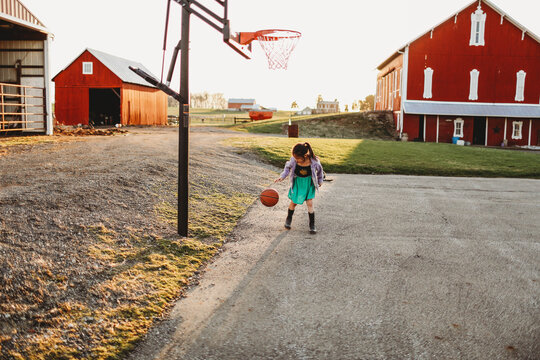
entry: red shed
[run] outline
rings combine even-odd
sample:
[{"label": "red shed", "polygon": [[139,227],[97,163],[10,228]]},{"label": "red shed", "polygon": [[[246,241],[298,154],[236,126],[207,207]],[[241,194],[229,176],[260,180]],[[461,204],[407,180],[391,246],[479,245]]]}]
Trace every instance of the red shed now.
[{"label": "red shed", "polygon": [[396,128],[402,134],[407,133],[409,140],[439,142],[451,142],[460,139],[473,144],[489,146],[498,146],[505,143],[509,145],[532,146],[540,145],[540,39],[488,0],[476,0],[441,23],[402,47],[378,66],[375,110],[393,110]]},{"label": "red shed", "polygon": [[142,64],[91,49],[87,49],[70,64],[53,78],[55,85],[55,111],[57,122],[66,125],[88,124],[95,125],[167,125],[167,95],[146,82],[130,70],[129,66],[137,67],[151,74]]}]

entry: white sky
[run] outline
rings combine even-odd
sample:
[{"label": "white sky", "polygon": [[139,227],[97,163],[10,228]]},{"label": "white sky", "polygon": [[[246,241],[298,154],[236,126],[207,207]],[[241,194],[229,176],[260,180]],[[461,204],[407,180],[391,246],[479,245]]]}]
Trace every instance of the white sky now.
[{"label": "white sky", "polygon": [[[270,28],[299,30],[303,35],[290,59],[288,70],[269,70],[266,58],[259,45],[254,42],[252,59],[247,61],[223,43],[221,34],[194,16],[191,17],[190,87],[191,93],[205,91],[223,93],[226,98],[254,98],[261,106],[288,109],[295,100],[301,109],[306,106],[314,107],[318,93],[326,100],[338,99],[342,107],[375,92],[376,66],[400,47],[469,4],[472,0],[395,0],[377,1],[355,0],[229,0],[229,17],[233,31],[253,31]],[[45,25],[56,36],[51,43],[51,77],[57,74],[88,47],[142,63],[160,78],[166,4],[166,0],[21,0]],[[540,0],[493,0],[492,2],[535,34],[540,36]],[[172,51],[180,37],[180,6],[173,1],[169,29],[169,37],[164,78],[167,71]],[[178,91],[179,69],[177,65],[171,86]],[[198,0],[204,4],[217,4],[212,0]]]}]

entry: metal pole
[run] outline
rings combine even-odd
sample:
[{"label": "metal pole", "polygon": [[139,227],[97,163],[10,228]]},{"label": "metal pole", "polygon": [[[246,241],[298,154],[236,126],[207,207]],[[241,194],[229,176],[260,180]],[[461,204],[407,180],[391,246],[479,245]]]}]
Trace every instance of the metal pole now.
[{"label": "metal pole", "polygon": [[189,4],[183,3],[182,8],[181,54],[180,85],[180,111],[179,134],[179,157],[178,180],[178,232],[180,236],[188,236],[188,195],[189,197],[188,166],[189,132],[189,41],[190,19]]}]

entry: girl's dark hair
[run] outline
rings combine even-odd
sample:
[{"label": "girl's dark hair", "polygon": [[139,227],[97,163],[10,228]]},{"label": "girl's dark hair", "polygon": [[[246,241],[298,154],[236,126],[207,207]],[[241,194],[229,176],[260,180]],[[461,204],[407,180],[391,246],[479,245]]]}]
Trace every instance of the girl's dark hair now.
[{"label": "girl's dark hair", "polygon": [[307,142],[303,143],[298,143],[293,147],[292,151],[293,155],[304,157],[307,153],[311,159],[316,159],[316,157],[314,154],[310,144]]}]

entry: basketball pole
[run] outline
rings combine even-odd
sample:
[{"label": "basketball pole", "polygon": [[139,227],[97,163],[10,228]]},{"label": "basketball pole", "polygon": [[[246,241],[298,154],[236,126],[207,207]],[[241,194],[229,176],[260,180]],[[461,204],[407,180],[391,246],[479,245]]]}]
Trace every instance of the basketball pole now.
[{"label": "basketball pole", "polygon": [[178,183],[178,216],[177,220],[178,226],[178,234],[184,237],[188,237],[188,217],[189,183],[188,175],[189,157],[189,62],[189,43],[190,19],[189,2],[183,2],[182,7],[181,50],[180,89],[180,111],[179,134],[179,150]]},{"label": "basketball pole", "polygon": [[[157,88],[176,99],[179,103],[179,131],[178,186],[177,228],[179,236],[188,237],[189,171],[189,104],[190,100],[189,89],[189,53],[190,17],[192,13],[222,34],[225,42],[241,55],[249,59],[250,58],[245,49],[231,43],[228,15],[228,0],[216,0],[224,9],[224,18],[221,17],[195,0],[173,0],[182,6],[181,39],[173,54],[166,84],[139,68],[129,67],[135,73]],[[169,87],[179,48],[181,52],[180,67],[180,89],[179,94]],[[168,0],[166,31],[167,33],[170,0]],[[190,6],[195,4],[202,13]],[[251,46],[246,47],[251,54]],[[166,34],[164,40],[164,49],[166,44]]]}]

